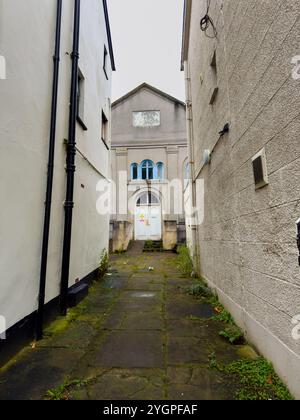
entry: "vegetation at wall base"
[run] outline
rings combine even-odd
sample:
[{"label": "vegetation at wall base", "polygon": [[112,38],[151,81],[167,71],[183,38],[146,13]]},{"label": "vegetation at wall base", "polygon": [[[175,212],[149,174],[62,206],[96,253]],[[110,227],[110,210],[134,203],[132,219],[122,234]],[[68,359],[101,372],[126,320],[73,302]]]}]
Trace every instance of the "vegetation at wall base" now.
[{"label": "vegetation at wall base", "polygon": [[238,400],[292,400],[294,399],[278,376],[275,372],[272,364],[267,361],[262,357],[260,357],[255,360],[242,360],[236,361],[226,366],[217,366],[217,369],[222,372],[233,376],[237,378],[241,388],[236,392],[235,399]]},{"label": "vegetation at wall base", "polygon": [[[239,360],[227,365],[220,365],[217,360],[215,352],[209,355],[208,365],[210,369],[215,369],[223,373],[232,377],[238,385],[239,390],[235,394],[235,400],[293,400],[292,396],[274,370],[273,366],[266,360],[262,356],[255,359],[245,359]],[[224,329],[219,332],[219,335],[234,345],[237,345],[245,343],[244,335],[241,329],[236,325],[232,316],[223,306],[219,301],[218,298],[202,279],[198,277],[194,285],[184,288],[186,293],[195,297],[204,302],[211,304],[216,314],[212,318],[211,320],[224,324]],[[184,275],[191,277],[194,270],[192,261],[189,251],[187,247],[182,246],[178,248],[178,267]]]},{"label": "vegetation at wall base", "polygon": [[228,340],[230,343],[235,345],[239,344],[243,344],[245,341],[243,333],[240,328],[233,324],[231,325],[230,325],[223,330],[219,332],[219,335],[224,338]]},{"label": "vegetation at wall base", "polygon": [[181,272],[183,275],[191,277],[194,272],[193,262],[192,261],[189,250],[187,246],[182,245],[177,248],[178,257],[177,262],[178,260],[178,268]]},{"label": "vegetation at wall base", "polygon": [[186,289],[187,294],[197,297],[201,297],[208,298],[212,296],[212,292],[211,291],[206,285],[201,282],[198,282],[200,283],[194,285],[187,288]]},{"label": "vegetation at wall base", "polygon": [[109,257],[108,253],[106,249],[104,249],[101,254],[100,257],[100,261],[98,271],[98,279],[101,280],[106,273],[108,269],[109,265]]},{"label": "vegetation at wall base", "polygon": [[[206,302],[210,303],[217,314],[212,318],[216,321],[226,324],[226,327],[218,333],[232,344],[241,344],[245,341],[242,330],[235,324],[231,315],[220,303],[217,297],[202,279],[197,278],[197,282],[193,285],[185,288],[186,293],[195,297],[205,299]],[[189,250],[185,245],[178,248],[178,266],[182,273],[190,276],[193,272],[193,264]]]}]

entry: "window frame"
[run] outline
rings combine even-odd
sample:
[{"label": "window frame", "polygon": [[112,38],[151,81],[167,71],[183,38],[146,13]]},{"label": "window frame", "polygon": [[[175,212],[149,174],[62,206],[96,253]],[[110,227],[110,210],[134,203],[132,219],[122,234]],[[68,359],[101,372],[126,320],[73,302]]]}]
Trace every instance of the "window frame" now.
[{"label": "window frame", "polygon": [[76,102],[77,100],[76,107],[76,119],[77,121],[84,131],[87,131],[87,127],[84,121],[85,101],[85,78],[81,70],[79,69],[78,68],[77,89],[77,95]]},{"label": "window frame", "polygon": [[[149,160],[144,160],[141,164],[141,179],[143,180],[147,180],[151,181],[155,179],[154,174],[155,165],[153,161]],[[152,177],[148,176],[150,175],[150,171],[152,171]],[[145,178],[144,175],[144,171],[146,171],[145,174]]]},{"label": "window frame", "polygon": [[108,54],[109,56],[108,51],[106,46],[104,43],[103,63],[103,69],[106,79],[109,80],[107,67],[108,63]]},{"label": "window frame", "polygon": [[260,190],[260,189],[269,185],[269,180],[267,162],[265,148],[263,148],[251,159],[252,161],[252,167],[254,179],[255,190]]},{"label": "window frame", "polygon": [[[138,180],[139,180],[139,165],[135,162],[131,164],[131,180],[135,181]],[[136,170],[136,177],[134,177],[134,170]]]},{"label": "window frame", "polygon": [[[158,206],[160,205],[160,201],[158,197],[153,193],[150,191],[146,192],[144,192],[139,198],[137,201],[136,205],[137,207],[146,206]],[[147,197],[147,198],[146,202],[142,203],[141,204],[141,200],[143,197]]]},{"label": "window frame", "polygon": [[[155,179],[156,179],[161,181],[165,179],[165,166],[163,162],[158,162],[156,165],[156,174]],[[160,173],[161,171],[161,175]]]},{"label": "window frame", "polygon": [[212,56],[210,65],[212,72],[213,86],[210,99],[209,104],[212,105],[215,103],[219,90],[218,83],[218,77],[217,58],[217,50],[215,49]]},{"label": "window frame", "polygon": [[[101,121],[101,139],[104,144],[109,151],[109,121],[103,109],[102,108]],[[104,130],[105,132],[105,134],[103,137]],[[104,126],[105,127],[105,131],[104,128]]]}]

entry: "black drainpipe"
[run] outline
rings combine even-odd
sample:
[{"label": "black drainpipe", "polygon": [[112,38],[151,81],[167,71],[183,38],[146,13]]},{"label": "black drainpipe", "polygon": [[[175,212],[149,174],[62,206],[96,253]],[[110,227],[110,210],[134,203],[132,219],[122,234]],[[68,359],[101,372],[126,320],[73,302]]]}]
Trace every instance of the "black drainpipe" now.
[{"label": "black drainpipe", "polygon": [[62,0],[57,0],[56,30],[55,39],[55,50],[53,58],[54,65],[53,74],[52,99],[49,147],[48,162],[48,168],[46,194],[44,219],[43,236],[41,262],[39,292],[39,298],[36,322],[35,336],[37,340],[41,339],[43,335],[43,329],[44,307],[45,299],[46,279],[50,225],[53,183],[55,149],[56,132],[57,112],[58,91],[60,58],[61,31],[62,17]]},{"label": "black drainpipe", "polygon": [[76,166],[75,167],[76,145],[76,128],[77,106],[78,65],[79,59],[79,46],[80,24],[80,0],[75,0],[74,17],[73,51],[71,56],[72,60],[71,92],[70,99],[69,130],[67,148],[66,168],[67,178],[66,198],[64,206],[65,210],[64,238],[63,245],[62,267],[61,276],[61,282],[60,305],[61,313],[64,317],[67,312],[67,305],[69,277],[71,242],[72,230],[72,221],[74,202],[73,203],[74,189],[74,181]]}]

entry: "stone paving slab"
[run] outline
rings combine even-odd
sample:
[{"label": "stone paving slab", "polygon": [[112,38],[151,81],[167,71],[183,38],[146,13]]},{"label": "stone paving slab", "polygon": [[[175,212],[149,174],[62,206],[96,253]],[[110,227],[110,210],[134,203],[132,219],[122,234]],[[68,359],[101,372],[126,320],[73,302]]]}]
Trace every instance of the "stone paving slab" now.
[{"label": "stone paving slab", "polygon": [[141,330],[151,331],[152,330],[164,330],[165,326],[165,320],[161,314],[146,313],[132,312],[134,313],[128,312],[121,327],[124,330],[138,331]]},{"label": "stone paving slab", "polygon": [[38,348],[34,350],[23,353],[20,359],[7,370],[1,374],[0,385],[0,400],[35,400],[42,399],[45,395],[48,389],[56,387],[64,383],[67,371],[72,368],[78,359],[82,357],[84,353],[80,350],[51,348],[43,349]]},{"label": "stone paving slab", "polygon": [[[221,325],[210,318],[214,309],[184,292],[184,288],[195,283],[194,279],[182,277],[177,270],[176,254],[140,254],[112,256],[109,275],[92,287],[89,296],[76,308],[70,310],[67,318],[60,319],[46,330],[46,337],[33,348],[27,348],[10,363],[0,370],[0,399],[43,399],[47,390],[62,386],[65,390],[61,399],[130,400],[138,399],[155,400],[232,399],[237,386],[230,377],[209,369],[209,359],[213,353],[218,361],[225,362],[240,359],[244,348],[231,346],[219,336]],[[71,387],[72,379],[82,385]],[[149,266],[154,267],[154,272],[149,272]]]},{"label": "stone paving slab", "polygon": [[164,398],[164,394],[163,379],[164,371],[156,369],[132,369],[128,370],[124,369],[114,369],[101,375],[94,384],[88,386],[87,391],[90,399],[97,400],[115,400],[148,399],[159,400]]},{"label": "stone paving slab", "polygon": [[[206,319],[207,307],[204,309],[202,305],[197,302],[186,299],[182,301],[183,300],[173,300],[168,302],[166,306],[166,317],[169,319],[175,319],[173,320],[183,319],[191,317],[197,317],[201,318],[204,314]],[[211,307],[209,313],[211,318],[214,313]]]},{"label": "stone paving slab", "polygon": [[163,281],[162,279],[159,283],[154,281],[153,279],[148,279],[143,277],[141,278],[133,277],[127,284],[126,289],[129,290],[142,290],[155,291],[159,291],[163,290]]},{"label": "stone paving slab", "polygon": [[143,312],[160,313],[162,310],[163,304],[159,302],[160,301],[154,299],[150,299],[132,298],[131,300],[125,299],[120,299],[118,305],[120,311],[127,312],[129,311],[134,312],[134,311]]},{"label": "stone paving slab", "polygon": [[140,367],[149,368],[163,368],[163,337],[162,333],[153,331],[113,331],[107,336],[100,349],[95,350],[92,356],[89,357],[89,365],[96,366],[134,368]]},{"label": "stone paving slab", "polygon": [[[168,362],[169,365],[182,365],[203,364],[203,365],[207,364],[209,358],[210,352],[209,348],[205,347],[201,344],[204,342],[200,339],[192,337],[187,338],[185,337],[173,337],[172,335],[168,335],[168,342],[167,346]],[[201,348],[201,351],[198,349]]]}]

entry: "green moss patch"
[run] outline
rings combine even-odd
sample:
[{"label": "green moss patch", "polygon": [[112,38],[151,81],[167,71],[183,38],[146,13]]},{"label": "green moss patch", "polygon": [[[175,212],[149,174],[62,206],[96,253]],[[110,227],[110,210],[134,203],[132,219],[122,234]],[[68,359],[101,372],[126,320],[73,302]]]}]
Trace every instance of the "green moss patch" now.
[{"label": "green moss patch", "polygon": [[219,370],[223,372],[236,377],[240,384],[240,388],[234,397],[238,400],[293,400],[293,398],[283,383],[275,372],[273,366],[263,358],[260,357],[255,360],[240,360],[223,367],[218,367]]}]

